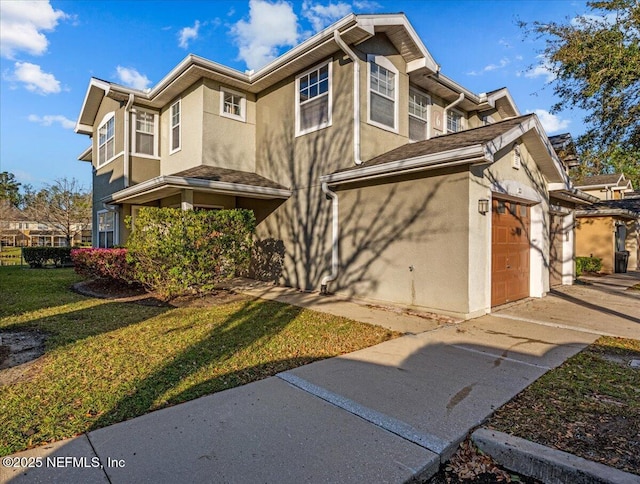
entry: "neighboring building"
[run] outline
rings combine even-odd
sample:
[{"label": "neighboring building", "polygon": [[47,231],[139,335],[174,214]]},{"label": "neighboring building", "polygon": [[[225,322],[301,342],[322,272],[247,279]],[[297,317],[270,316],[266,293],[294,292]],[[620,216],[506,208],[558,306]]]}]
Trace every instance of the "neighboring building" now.
[{"label": "neighboring building", "polygon": [[[129,233],[124,220],[144,206],[192,208],[248,208],[256,213],[259,241],[257,259],[265,263],[255,271],[263,277],[304,290],[324,289],[369,299],[415,306],[465,317],[485,314],[494,306],[528,296],[541,297],[549,290],[551,266],[560,284],[573,282],[573,208],[589,200],[572,186],[566,170],[535,115],[521,115],[506,88],[476,95],[444,75],[404,15],[349,15],[255,72],[243,73],[191,54],[149,91],[138,91],[92,77],[75,130],[92,138],[92,145],[78,157],[93,165],[94,245],[124,244]],[[552,224],[561,235],[550,237]]]},{"label": "neighboring building", "polygon": [[574,183],[576,187],[596,197],[600,200],[621,200],[628,194],[633,194],[634,192],[631,181],[626,179],[624,174],[606,174],[602,175],[596,175],[577,179]]},{"label": "neighboring building", "polygon": [[602,272],[609,273],[640,269],[640,199],[634,191],[631,182],[625,178],[623,174],[611,174],[587,177],[577,181],[582,190],[600,199],[599,202],[577,211],[576,242],[576,256],[595,257],[602,259]]}]

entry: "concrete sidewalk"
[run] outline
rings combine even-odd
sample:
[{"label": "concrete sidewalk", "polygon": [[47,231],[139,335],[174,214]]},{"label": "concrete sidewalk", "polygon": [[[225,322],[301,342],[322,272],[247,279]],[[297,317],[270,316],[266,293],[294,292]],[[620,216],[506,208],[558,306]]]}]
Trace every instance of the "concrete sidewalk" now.
[{"label": "concrete sidewalk", "polygon": [[[17,454],[13,457],[42,457],[42,467],[29,469],[0,468],[0,482],[108,482],[190,482],[401,482],[416,476],[431,476],[469,431],[540,376],[595,340],[601,333],[621,332],[640,339],[640,323],[635,321],[640,311],[640,299],[629,299],[626,294],[607,295],[606,306],[596,299],[598,288],[567,288],[567,295],[576,299],[585,298],[589,306],[557,297],[525,301],[495,314],[456,324],[429,323],[425,329],[345,356],[317,362],[261,381],[205,397],[88,433],[75,439]],[[350,301],[322,302],[333,310],[348,307],[350,312],[357,312]],[[533,304],[549,303],[546,312],[535,312],[530,319]],[[379,310],[365,306],[361,314],[368,319]],[[47,460],[47,455],[64,458]]]}]

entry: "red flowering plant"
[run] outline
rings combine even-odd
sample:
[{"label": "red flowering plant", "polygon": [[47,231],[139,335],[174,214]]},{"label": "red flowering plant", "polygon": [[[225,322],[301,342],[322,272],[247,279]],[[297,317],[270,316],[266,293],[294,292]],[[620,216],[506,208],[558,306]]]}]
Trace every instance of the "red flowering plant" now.
[{"label": "red flowering plant", "polygon": [[74,265],[75,271],[82,276],[89,278],[104,278],[126,283],[130,284],[135,281],[132,268],[126,259],[127,249],[82,248],[72,250],[71,255]]}]

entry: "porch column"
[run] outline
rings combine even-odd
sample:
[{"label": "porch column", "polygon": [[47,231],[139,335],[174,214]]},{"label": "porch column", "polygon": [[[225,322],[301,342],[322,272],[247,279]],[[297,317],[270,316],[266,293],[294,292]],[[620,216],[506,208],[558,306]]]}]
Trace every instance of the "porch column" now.
[{"label": "porch column", "polygon": [[181,193],[181,209],[184,210],[193,210],[194,206],[193,205],[193,190],[183,189]]}]

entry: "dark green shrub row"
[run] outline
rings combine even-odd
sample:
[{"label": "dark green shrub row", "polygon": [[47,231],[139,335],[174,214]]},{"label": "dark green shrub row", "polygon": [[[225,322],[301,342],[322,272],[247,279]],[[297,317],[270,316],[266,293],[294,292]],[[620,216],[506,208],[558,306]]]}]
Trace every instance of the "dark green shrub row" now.
[{"label": "dark green shrub row", "polygon": [[184,211],[177,209],[145,207],[138,212],[132,232],[127,243],[127,261],[132,265],[135,280],[166,298],[181,294],[208,291],[221,281],[247,271],[251,256],[252,237],[255,227],[255,217],[252,211],[239,209],[214,211]]},{"label": "dark green shrub row", "polygon": [[575,257],[576,267],[576,275],[579,276],[586,272],[599,272],[602,268],[602,259],[594,257]]},{"label": "dark green shrub row", "polygon": [[71,247],[23,247],[23,252],[24,260],[33,268],[41,268],[48,264],[54,264],[56,267],[61,266],[67,266],[72,265],[71,252]]}]

